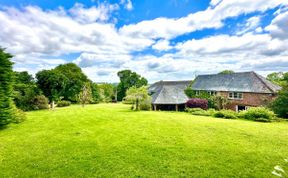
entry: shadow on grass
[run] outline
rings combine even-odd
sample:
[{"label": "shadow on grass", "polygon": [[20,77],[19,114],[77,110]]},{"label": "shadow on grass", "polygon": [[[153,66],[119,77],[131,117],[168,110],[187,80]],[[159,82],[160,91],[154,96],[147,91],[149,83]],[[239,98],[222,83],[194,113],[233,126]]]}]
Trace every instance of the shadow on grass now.
[{"label": "shadow on grass", "polygon": [[5,129],[9,127],[6,125],[3,126],[0,126],[0,131]]}]

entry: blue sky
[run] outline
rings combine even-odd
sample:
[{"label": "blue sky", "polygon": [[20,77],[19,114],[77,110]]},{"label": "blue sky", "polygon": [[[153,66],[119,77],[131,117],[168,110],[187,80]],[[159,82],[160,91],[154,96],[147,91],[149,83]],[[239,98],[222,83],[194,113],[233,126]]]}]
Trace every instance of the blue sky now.
[{"label": "blue sky", "polygon": [[78,64],[91,80],[98,82],[118,82],[117,71],[124,69],[130,69],[139,73],[148,79],[150,83],[159,80],[181,80],[192,79],[197,75],[207,73],[214,73],[227,69],[238,71],[249,71],[253,70],[263,75],[276,71],[288,71],[288,2],[284,0],[188,0],[113,0],[109,1],[97,0],[62,1],[50,0],[1,0],[0,5],[0,27],[2,31],[0,35],[0,45],[15,56],[13,59],[15,63],[14,68],[19,71],[26,70],[33,74],[40,70],[52,68],[60,64],[71,62]]}]

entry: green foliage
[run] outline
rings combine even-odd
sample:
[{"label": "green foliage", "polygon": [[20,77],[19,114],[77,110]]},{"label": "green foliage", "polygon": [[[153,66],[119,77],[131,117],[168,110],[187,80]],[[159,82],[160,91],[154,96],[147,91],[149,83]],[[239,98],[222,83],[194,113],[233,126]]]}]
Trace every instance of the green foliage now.
[{"label": "green foliage", "polygon": [[101,100],[100,93],[100,89],[97,83],[92,83],[91,86],[92,97],[91,104],[96,104],[100,102]]},{"label": "green foliage", "polygon": [[218,73],[220,74],[231,74],[236,73],[232,70],[224,70],[220,72]]},{"label": "green foliage", "polygon": [[22,122],[26,120],[26,116],[25,112],[20,109],[15,108],[14,111],[13,119],[10,121],[17,124]]},{"label": "green foliage", "polygon": [[[285,85],[285,75],[288,75],[288,71],[287,73],[281,72],[274,72],[272,73],[267,75],[266,79],[274,83],[275,84],[282,86]],[[286,81],[287,83],[287,80]]]},{"label": "green foliage", "polygon": [[117,74],[120,79],[120,82],[117,87],[117,99],[118,101],[122,101],[125,96],[126,96],[126,92],[130,87],[134,86],[138,88],[142,86],[146,86],[148,83],[148,82],[145,78],[140,76],[140,75],[135,72],[133,72],[130,70],[121,70],[123,71],[119,71]]},{"label": "green foliage", "polygon": [[13,56],[8,53],[4,52],[4,51],[1,47],[0,50],[0,127],[1,127],[8,124],[12,121],[14,112],[13,108],[15,107],[13,103],[13,94],[12,90],[13,78],[12,63],[10,60]]},{"label": "green foliage", "polygon": [[29,75],[28,72],[24,71],[25,72],[14,72],[14,78],[13,91],[14,101],[17,107],[18,108],[25,111],[34,110],[35,108],[33,105],[33,101],[36,96],[41,95],[41,91],[37,86],[32,75]]},{"label": "green foliage", "polygon": [[229,102],[229,101],[226,97],[220,96],[212,96],[208,99],[210,100],[210,105],[214,108],[218,110],[222,110],[226,108],[226,107]]},{"label": "green foliage", "polygon": [[186,95],[190,98],[195,98],[206,99],[208,102],[208,108],[215,108],[215,104],[213,99],[211,95],[206,91],[198,91],[194,90],[190,87],[189,87],[184,90],[184,91]]},{"label": "green foliage", "polygon": [[139,106],[140,110],[150,111],[152,108],[151,103],[151,99],[149,96],[148,98],[144,100],[139,102]]},{"label": "green foliage", "polygon": [[45,96],[49,98],[50,101],[56,101],[60,100],[60,97],[63,97],[63,99],[73,101],[71,102],[75,102],[77,101],[77,97],[81,90],[84,84],[84,83],[89,82],[88,78],[87,77],[82,71],[80,67],[73,63],[70,63],[66,64],[60,65],[54,69],[41,71],[36,74],[37,82],[37,83],[39,87],[43,92]]},{"label": "green foliage", "polygon": [[34,109],[31,110],[36,110],[49,109],[49,102],[47,98],[43,95],[37,95],[39,96],[35,96],[31,102],[30,106]]},{"label": "green foliage", "polygon": [[262,107],[252,107],[245,111],[241,111],[239,114],[239,117],[249,120],[259,121],[264,122],[271,122],[275,117],[275,113],[266,108]]},{"label": "green foliage", "polygon": [[279,91],[277,98],[271,103],[270,107],[275,113],[281,117],[286,118],[288,118],[288,87],[283,87],[281,91]]},{"label": "green foliage", "polygon": [[216,111],[217,110],[213,109],[204,110],[200,108],[186,108],[185,111],[192,114],[193,115],[209,116],[213,116],[213,115]]},{"label": "green foliage", "polygon": [[62,100],[57,102],[57,107],[66,107],[71,105],[71,102],[70,101]]},{"label": "green foliage", "polygon": [[86,104],[90,103],[92,99],[92,93],[91,89],[90,82],[86,82],[88,83],[84,83],[84,84],[81,91],[80,92],[78,96],[79,100],[79,101],[82,105],[84,108],[85,104]]},{"label": "green foliage", "polygon": [[139,106],[140,102],[149,102],[145,100],[150,100],[150,95],[149,97],[148,91],[146,86],[141,86],[143,87],[138,88],[135,86],[134,86],[132,87],[127,90],[125,100],[130,101],[134,104],[131,105],[134,106],[134,105],[136,106],[132,108],[136,108],[134,109],[137,110],[142,109]]},{"label": "green foliage", "polygon": [[232,119],[236,119],[238,116],[239,115],[235,112],[231,110],[221,110],[216,112],[212,115],[217,118]]},{"label": "green foliage", "polygon": [[113,84],[105,83],[101,84],[98,85],[99,89],[100,101],[105,102],[111,102],[115,96],[114,88]]}]

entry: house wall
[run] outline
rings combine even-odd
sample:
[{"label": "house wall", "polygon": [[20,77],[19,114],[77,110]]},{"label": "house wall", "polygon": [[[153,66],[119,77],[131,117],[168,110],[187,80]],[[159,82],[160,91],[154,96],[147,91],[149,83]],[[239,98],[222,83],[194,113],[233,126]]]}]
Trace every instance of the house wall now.
[{"label": "house wall", "polygon": [[[262,106],[266,105],[272,101],[276,96],[271,94],[252,93],[251,93],[243,93],[243,99],[240,100],[236,99],[229,99],[229,104],[225,107],[228,109],[230,109],[236,111],[236,107],[237,105],[246,106]],[[218,92],[217,95],[220,95],[224,97],[228,98],[228,96],[229,92]]]}]

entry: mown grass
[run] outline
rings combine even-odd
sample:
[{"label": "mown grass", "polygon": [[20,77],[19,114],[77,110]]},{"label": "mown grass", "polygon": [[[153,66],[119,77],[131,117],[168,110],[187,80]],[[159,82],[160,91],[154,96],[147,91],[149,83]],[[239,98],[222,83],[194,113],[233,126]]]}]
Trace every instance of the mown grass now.
[{"label": "mown grass", "polygon": [[66,108],[58,108],[54,111],[39,111],[27,113],[28,119],[19,125],[12,125],[5,129],[0,131],[0,177],[193,177],[273,177],[271,173],[276,165],[283,164],[283,160],[288,158],[288,122],[272,123],[260,123],[242,120],[231,120],[191,115],[186,113],[164,112],[134,112],[129,110],[130,105],[114,104],[100,104],[98,105],[90,105],[83,108],[79,106],[73,106]]}]

